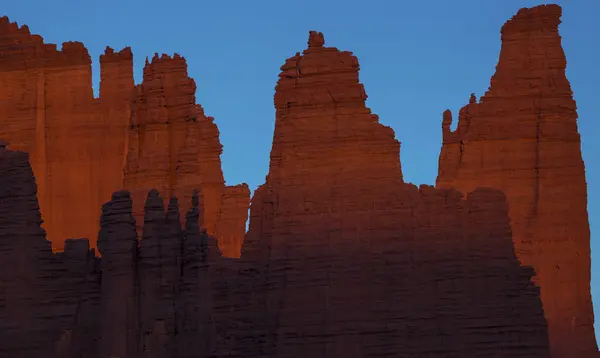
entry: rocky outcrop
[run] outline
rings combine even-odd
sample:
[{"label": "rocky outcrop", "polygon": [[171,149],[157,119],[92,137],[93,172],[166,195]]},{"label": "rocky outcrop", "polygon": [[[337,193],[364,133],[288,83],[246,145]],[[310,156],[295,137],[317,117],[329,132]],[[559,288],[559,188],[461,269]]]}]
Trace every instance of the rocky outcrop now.
[{"label": "rocky outcrop", "polygon": [[365,105],[366,94],[358,79],[358,61],[351,53],[324,46],[322,33],[311,32],[307,50],[287,60],[282,69],[275,96],[276,120],[270,167],[266,183],[257,190],[252,201],[250,227],[242,254],[244,305],[251,305],[238,328],[236,355],[247,357],[345,357],[393,356],[463,357],[488,356],[548,357],[547,334],[537,288],[531,283],[532,269],[520,266],[513,249],[505,199],[501,192],[490,190],[477,190],[464,199],[455,191],[413,186],[403,183],[399,158],[399,144],[390,128],[383,126]]},{"label": "rocky outcrop", "polygon": [[596,356],[597,349],[593,327],[594,319],[590,290],[590,234],[588,221],[586,184],[578,131],[576,105],[570,85],[565,74],[566,61],[558,31],[562,9],[556,5],[545,5],[527,9],[522,9],[502,27],[502,47],[498,64],[489,89],[479,101],[472,95],[468,104],[460,110],[457,129],[451,132],[452,114],[446,110],[443,120],[443,143],[436,186],[443,188],[455,188],[465,193],[483,186],[500,189],[507,195],[515,248],[518,258],[525,265],[533,266],[536,271],[535,282],[540,285],[545,314],[548,322],[553,357],[559,358]]},{"label": "rocky outcrop", "polygon": [[0,356],[11,357],[38,358],[42,356],[52,342],[58,338],[45,320],[55,312],[52,306],[53,302],[47,298],[54,292],[48,280],[54,270],[52,262],[53,257],[50,244],[45,238],[44,230],[39,226],[42,222],[36,197],[36,185],[29,162],[29,156],[23,152],[8,151],[0,144],[0,260],[4,268],[0,271]]},{"label": "rocky outcrop", "polygon": [[[157,188],[166,196],[181,192],[186,194],[180,197],[188,202],[193,189],[200,189],[203,204],[201,223],[214,236],[222,216],[221,228],[233,222],[247,221],[247,207],[243,210],[237,206],[249,201],[249,190],[226,189],[221,169],[219,132],[211,117],[206,117],[201,107],[195,104],[195,83],[187,75],[185,60],[177,55],[173,58],[156,58],[144,70],[144,83],[134,89],[132,55],[130,47],[117,52],[108,46],[100,59],[101,70],[100,97],[95,99],[92,90],[91,58],[83,44],[76,42],[64,43],[60,52],[54,44],[45,44],[40,36],[31,34],[26,26],[19,26],[4,17],[0,19],[0,114],[0,137],[11,143],[12,148],[29,152],[39,188],[38,195],[46,230],[54,251],[61,251],[68,237],[89,237],[94,248],[98,229],[98,209],[114,192],[122,188],[131,189],[136,200],[134,213],[140,227],[143,216],[143,198],[150,189]],[[238,257],[245,230],[235,229],[225,228],[222,249],[227,256]],[[145,131],[149,141],[156,139],[161,142],[145,142]],[[132,158],[127,159],[128,149]]]},{"label": "rocky outcrop", "polygon": [[[134,199],[134,212],[140,231],[143,214],[143,198],[150,189],[155,188],[164,195],[176,196],[188,203],[191,198],[192,192],[198,188],[201,199],[201,224],[210,235],[215,235],[219,240],[221,249],[226,256],[238,257],[245,230],[248,206],[240,210],[239,205],[249,201],[249,190],[226,188],[221,168],[220,155],[223,150],[218,138],[219,132],[211,117],[205,116],[202,108],[195,103],[196,86],[194,80],[188,77],[185,59],[177,54],[172,57],[164,55],[156,56],[145,66],[143,83],[136,87],[133,101],[127,160],[124,173],[123,187],[131,191]],[[243,222],[243,225],[228,226],[229,224]],[[181,218],[186,213],[182,208]],[[223,229],[223,234],[218,231],[219,227]]]},{"label": "rocky outcrop", "polygon": [[[145,67],[144,80],[128,103],[115,93],[127,87],[130,52],[107,50],[102,60],[104,88],[88,123],[115,130],[121,125],[98,125],[100,119],[131,112],[124,183],[130,191],[117,191],[102,207],[97,245],[102,257],[97,259],[88,239],[67,239],[62,253],[53,253],[42,228],[33,174],[27,153],[10,151],[0,139],[0,261],[10,269],[0,271],[0,356],[33,358],[300,357],[550,357],[550,341],[553,357],[594,356],[595,346],[583,321],[592,317],[586,305],[589,287],[589,234],[580,225],[587,224],[585,205],[583,164],[571,156],[579,153],[574,104],[564,73],[564,58],[551,53],[561,46],[556,30],[560,9],[552,6],[523,10],[504,27],[501,59],[490,89],[479,104],[474,96],[460,114],[458,130],[450,132],[451,113],[444,113],[444,138],[438,188],[405,184],[399,158],[400,143],[366,106],[366,93],[358,78],[359,62],[352,53],[325,46],[323,34],[310,31],[307,49],[285,61],[275,93],[276,122],[269,174],[252,199],[250,227],[240,259],[222,258],[221,252],[238,257],[250,190],[244,185],[226,187],[220,170],[218,129],[195,102],[194,86],[182,57],[156,57]],[[64,111],[69,121],[86,111],[81,93],[45,96],[53,104],[29,108],[45,121],[33,129],[16,129],[21,112],[10,113],[3,129],[20,147],[27,143],[35,150],[41,137],[45,150],[38,172],[50,175],[77,163],[64,148],[53,151],[64,125],[46,126],[45,118],[58,118],[57,104],[70,100],[77,112]],[[44,80],[63,74],[66,89],[70,82],[61,62],[41,60],[58,52],[27,31],[3,20],[0,24],[0,50],[14,81],[30,68],[41,68]],[[68,44],[62,50],[68,70],[87,76],[88,57],[80,44]],[[44,196],[53,199],[63,189],[44,178]],[[543,306],[539,288],[531,279],[537,274],[528,262],[539,268],[537,281],[546,293]],[[103,147],[119,157],[118,140]],[[100,167],[109,172],[118,162],[106,159]],[[82,218],[65,209],[60,220]],[[568,312],[547,309],[548,299]],[[85,133],[84,128],[71,123],[64,128]],[[570,274],[580,269],[587,284]],[[578,266],[573,257],[582,254],[585,267]],[[112,185],[97,181],[93,191]],[[547,270],[553,264],[566,278]],[[27,135],[40,132],[40,136],[26,143]],[[510,158],[488,155],[495,152],[509,153]],[[578,296],[557,289],[562,287],[575,290]],[[91,194],[82,196],[82,202],[93,202]],[[565,202],[570,213],[557,211]],[[570,313],[570,331],[563,324]],[[170,198],[166,210],[161,196]],[[573,239],[568,245],[560,234]],[[523,59],[521,45],[529,50]],[[85,151],[85,160],[96,158]],[[89,144],[82,139],[77,149]],[[540,255],[542,245],[549,257]],[[557,256],[560,248],[567,258]],[[11,58],[25,59],[13,64]]]},{"label": "rocky outcrop", "polygon": [[101,58],[101,95],[99,99],[94,98],[92,90],[91,58],[82,43],[74,42],[64,43],[60,52],[54,44],[45,44],[40,36],[31,34],[26,26],[19,26],[4,17],[0,19],[0,104],[1,121],[0,136],[11,144],[13,149],[23,150],[29,153],[39,189],[38,195],[45,227],[54,250],[62,250],[64,240],[70,237],[86,237],[95,238],[98,228],[98,209],[103,202],[110,198],[111,193],[120,188],[131,89],[133,85],[132,53],[128,48],[116,53],[109,47]]},{"label": "rocky outcrop", "polygon": [[101,227],[98,238],[98,246],[103,259],[96,258],[87,239],[66,240],[63,253],[52,253],[50,242],[45,239],[36,196],[36,186],[27,153],[6,150],[4,144],[0,142],[0,261],[11,269],[0,271],[0,355],[4,357],[95,358],[118,357],[146,358],[203,356],[215,351],[215,333],[212,298],[216,280],[214,274],[220,255],[215,241],[211,241],[206,232],[200,230],[198,196],[192,195],[192,207],[187,215],[185,231],[181,229],[177,199],[171,199],[166,214],[157,191],[150,191],[146,202],[143,241],[138,245],[130,194],[125,191],[116,192],[102,208]]}]

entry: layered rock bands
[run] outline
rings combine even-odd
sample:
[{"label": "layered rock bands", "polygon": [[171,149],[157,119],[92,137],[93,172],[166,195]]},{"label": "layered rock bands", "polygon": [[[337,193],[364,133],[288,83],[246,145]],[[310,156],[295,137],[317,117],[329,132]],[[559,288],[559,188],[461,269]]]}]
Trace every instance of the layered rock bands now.
[{"label": "layered rock bands", "polygon": [[[143,83],[134,88],[132,54],[128,47],[117,53],[109,47],[100,58],[101,70],[100,97],[95,99],[92,90],[91,59],[86,48],[79,42],[64,43],[60,52],[54,44],[45,44],[40,36],[31,34],[26,26],[19,26],[3,17],[0,22],[0,137],[8,142],[12,149],[28,151],[39,188],[39,200],[45,229],[55,251],[62,251],[66,238],[89,237],[93,247],[98,229],[98,209],[117,189],[130,189],[136,198],[141,191],[141,199],[151,188],[157,188],[165,195],[186,191],[182,198],[190,199],[191,188],[200,189],[200,195],[206,197],[205,205],[201,210],[201,222],[211,235],[219,236],[216,229],[223,226],[222,249],[227,256],[238,257],[245,230],[249,200],[249,191],[246,185],[225,187],[220,164],[221,147],[218,130],[211,117],[204,116],[202,109],[195,102],[195,84],[187,75],[185,60],[179,56],[155,58],[145,66]],[[136,207],[135,218],[142,219],[140,208]]]},{"label": "layered rock bands", "polygon": [[[0,146],[0,259],[15,271],[0,270],[0,356],[68,358],[240,357],[251,358],[476,357],[597,358],[589,284],[589,240],[584,172],[577,131],[575,105],[565,73],[565,59],[557,29],[561,10],[555,5],[522,10],[502,28],[502,54],[488,93],[461,109],[457,131],[450,131],[451,113],[444,113],[444,137],[437,188],[404,183],[399,156],[400,144],[365,104],[366,92],[358,77],[360,63],[352,53],[325,46],[324,34],[310,31],[307,49],[286,60],[279,76],[274,101],[276,110],[275,129],[268,176],[252,197],[249,228],[239,260],[222,256],[239,256],[248,197],[247,186],[225,187],[220,167],[218,129],[195,102],[195,86],[180,55],[156,57],[144,69],[144,81],[133,89],[124,144],[122,187],[102,206],[96,244],[103,258],[97,258],[87,239],[66,240],[64,252],[53,253],[42,229],[34,179],[38,158]],[[15,35],[15,46],[2,37],[2,52],[21,47],[24,40]],[[26,31],[4,21],[0,33],[20,34]],[[31,132],[51,133],[44,124]],[[29,139],[31,148],[37,148],[37,140]],[[24,38],[41,42],[27,32]],[[39,116],[39,105],[29,111]]]},{"label": "layered rock bands", "polygon": [[450,131],[452,117],[449,111],[443,113],[443,144],[439,163],[438,188],[455,188],[466,193],[483,186],[502,190],[507,196],[516,254],[522,263],[533,267],[536,272],[535,281],[541,288],[541,295],[548,324],[553,357],[587,357],[597,351],[594,329],[594,319],[590,288],[590,234],[587,210],[587,195],[584,164],[582,159],[580,137],[577,128],[577,113],[572,91],[565,74],[566,61],[558,30],[562,8],[556,5],[546,5],[520,11],[502,27],[502,45],[499,61],[488,91],[479,100],[473,95],[467,105],[460,110],[457,130]]}]

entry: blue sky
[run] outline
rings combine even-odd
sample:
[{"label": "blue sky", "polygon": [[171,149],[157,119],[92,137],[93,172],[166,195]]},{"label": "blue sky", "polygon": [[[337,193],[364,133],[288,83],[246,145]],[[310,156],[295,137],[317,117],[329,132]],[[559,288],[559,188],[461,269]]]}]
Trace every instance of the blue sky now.
[{"label": "blue sky", "polygon": [[[262,183],[267,172],[274,122],[273,93],[279,70],[285,59],[305,48],[309,30],[324,31],[327,45],[355,52],[361,64],[360,77],[369,96],[368,105],[384,124],[391,126],[402,143],[401,158],[405,180],[418,184],[434,184],[441,141],[441,113],[448,108],[455,112],[468,101],[470,93],[475,92],[479,98],[487,89],[496,64],[500,46],[500,28],[518,9],[548,2],[531,0],[442,0],[432,1],[380,0],[361,1],[305,0],[299,1],[249,0],[159,0],[21,0],[4,2],[1,11],[20,24],[26,24],[48,42],[83,41],[92,55],[95,88],[99,81],[98,57],[107,45],[117,49],[127,46],[133,47],[136,83],[140,81],[145,58],[157,52],[170,54],[177,52],[187,58],[190,76],[198,83],[197,100],[219,126],[224,152],[222,158],[225,177],[229,184],[247,182],[252,190]],[[600,257],[600,143],[597,139],[600,134],[600,98],[598,94],[600,46],[598,41],[600,4],[598,0],[555,1],[563,6],[563,23],[560,28],[568,63],[567,73],[577,100],[589,194],[589,212],[592,229],[592,256]],[[592,291],[600,319],[600,259],[593,259]]]}]

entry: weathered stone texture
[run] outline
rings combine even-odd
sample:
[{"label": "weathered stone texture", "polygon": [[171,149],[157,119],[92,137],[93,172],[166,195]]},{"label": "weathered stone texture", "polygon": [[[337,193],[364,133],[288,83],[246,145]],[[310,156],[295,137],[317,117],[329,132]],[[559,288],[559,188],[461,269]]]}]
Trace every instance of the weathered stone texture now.
[{"label": "weathered stone texture", "polygon": [[[192,192],[198,188],[201,198],[201,225],[212,235],[216,235],[220,242],[221,235],[216,228],[243,221],[243,227],[238,226],[224,228],[224,242],[220,247],[226,256],[238,257],[245,230],[245,223],[247,219],[247,205],[244,212],[228,202],[232,199],[225,193],[236,189],[226,189],[221,167],[220,156],[223,148],[218,139],[219,133],[212,117],[205,116],[203,109],[195,103],[196,86],[194,80],[188,77],[185,59],[177,54],[172,57],[158,54],[144,67],[144,78],[142,84],[136,86],[132,107],[131,125],[129,132],[129,147],[125,169],[123,187],[131,191],[134,198],[134,215],[138,220],[138,230],[141,230],[141,218],[143,214],[143,198],[150,189],[155,188],[163,195],[176,196],[188,203],[191,198]],[[243,197],[236,202],[243,202],[244,196],[249,203],[249,191],[237,194]],[[184,218],[185,210],[181,209],[181,217]],[[223,216],[223,224],[218,224]]]},{"label": "weathered stone texture", "polygon": [[128,48],[118,53],[109,48],[101,58],[102,79],[99,99],[94,98],[92,88],[91,59],[83,44],[76,42],[65,42],[59,52],[54,44],[45,44],[40,36],[31,34],[26,26],[19,26],[2,16],[0,23],[0,136],[11,144],[13,149],[22,150],[29,152],[39,189],[38,195],[45,227],[54,250],[62,250],[65,239],[71,237],[90,237],[94,246],[98,227],[98,207],[111,196],[112,192],[120,188],[131,89],[133,85],[132,53]]},{"label": "weathered stone texture", "polygon": [[522,9],[502,27],[502,46],[499,61],[488,91],[479,101],[472,94],[470,103],[460,110],[457,129],[451,132],[452,113],[445,111],[443,121],[443,143],[436,186],[443,188],[455,188],[465,193],[484,186],[502,190],[507,196],[516,253],[522,264],[533,266],[536,271],[535,282],[539,284],[550,336],[553,357],[559,358],[596,356],[597,350],[593,326],[594,318],[590,293],[590,235],[587,210],[587,197],[584,166],[582,159],[577,124],[576,104],[565,72],[566,62],[558,29],[562,9],[556,5],[544,5],[528,9]]},{"label": "weathered stone texture", "polygon": [[250,228],[243,248],[240,290],[247,299],[235,308],[246,315],[239,320],[244,326],[239,327],[235,355],[242,357],[369,357],[389,356],[410,357],[463,357],[490,356],[548,357],[547,333],[537,289],[530,280],[534,270],[520,266],[514,254],[504,195],[493,190],[477,190],[464,201],[457,192],[426,187],[417,188],[403,183],[399,159],[399,146],[391,129],[380,124],[365,104],[366,94],[358,79],[358,61],[352,54],[323,46],[323,34],[311,31],[308,50],[287,60],[281,72],[275,95],[276,121],[270,168],[266,183],[257,190],[252,201]]},{"label": "weathered stone texture", "polygon": [[[101,60],[103,73],[100,100],[86,93],[90,59],[82,45],[70,42],[60,52],[23,28],[0,19],[0,82],[15,89],[0,89],[0,134],[33,155],[8,150],[0,139],[0,260],[7,269],[0,271],[0,356],[38,358],[352,357],[510,357],[545,358],[554,357],[595,357],[589,289],[589,230],[587,224],[585,184],[574,101],[564,73],[565,63],[557,30],[561,8],[544,6],[521,11],[503,29],[503,49],[489,92],[478,103],[474,95],[459,115],[458,130],[450,132],[452,113],[444,112],[444,137],[437,188],[404,184],[399,157],[400,144],[365,104],[366,92],[358,77],[359,63],[352,53],[325,46],[324,35],[310,31],[307,50],[288,59],[282,67],[275,95],[276,120],[269,174],[252,198],[250,227],[239,260],[220,256],[239,257],[250,194],[247,185],[225,186],[220,166],[221,146],[216,125],[195,102],[195,85],[181,56],[157,56],[144,68],[144,80],[129,97],[131,52],[107,49]],[[47,214],[50,230],[60,223],[80,222],[86,209],[95,218],[77,227],[77,232],[100,226],[97,243],[102,259],[94,257],[95,232],[86,240],[65,238],[64,252],[54,253],[44,235],[33,173],[42,175],[39,199],[43,208],[65,210]],[[91,205],[122,180],[126,189],[115,192],[99,211]],[[60,177],[75,173],[68,185],[83,184],[84,190],[58,185]],[[121,139],[85,136],[94,129],[106,136],[129,130]],[[70,146],[67,130],[84,135]],[[98,152],[71,153],[67,148],[88,149],[97,146]],[[89,172],[66,171],[84,161]],[[64,236],[72,232],[69,225],[54,232]],[[110,172],[109,179],[85,179]],[[132,117],[127,130],[119,119]],[[536,268],[542,291],[533,283]]]},{"label": "weathered stone texture", "polygon": [[[203,199],[202,224],[214,236],[222,215],[225,223],[247,221],[247,212],[230,205],[230,199],[225,193],[225,188],[220,159],[222,148],[218,138],[219,132],[211,117],[206,117],[201,107],[195,104],[195,82],[187,76],[185,60],[179,56],[156,58],[144,69],[144,83],[134,89],[132,53],[130,47],[117,52],[108,46],[100,59],[101,71],[100,96],[95,100],[92,90],[91,60],[86,48],[79,42],[65,42],[59,52],[54,44],[44,44],[40,36],[30,34],[27,26],[20,27],[3,16],[0,21],[0,136],[11,144],[13,149],[29,151],[34,172],[38,180],[40,204],[45,228],[54,250],[61,251],[66,237],[89,237],[94,248],[98,229],[98,208],[116,191],[124,187],[132,190],[135,200],[135,216],[141,226],[143,199],[150,188],[157,188],[165,195],[187,193],[180,197],[188,202],[192,191],[198,188]],[[226,228],[223,250],[226,255],[238,258],[245,230]],[[246,198],[235,199],[237,203],[249,202],[249,190]],[[222,210],[223,202],[227,202],[227,209]]]},{"label": "weathered stone texture", "polygon": [[27,153],[7,151],[0,144],[0,261],[11,269],[0,271],[0,356],[32,358],[93,358],[126,357],[136,358],[203,357],[216,352],[212,297],[217,280],[213,273],[220,256],[216,243],[204,231],[200,231],[198,197],[192,195],[192,207],[187,215],[185,231],[181,229],[177,199],[171,199],[166,214],[157,191],[150,191],[147,200],[143,241],[138,245],[136,229],[133,219],[131,195],[125,191],[116,192],[103,207],[98,243],[103,259],[95,258],[87,239],[66,240],[64,252],[52,253],[49,241],[45,240],[36,198],[36,186]]}]

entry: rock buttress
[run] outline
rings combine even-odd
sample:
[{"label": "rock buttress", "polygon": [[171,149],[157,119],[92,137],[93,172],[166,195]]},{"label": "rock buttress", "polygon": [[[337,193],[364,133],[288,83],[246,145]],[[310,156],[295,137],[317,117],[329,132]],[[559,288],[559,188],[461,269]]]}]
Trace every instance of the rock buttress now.
[{"label": "rock buttress", "polygon": [[502,45],[499,61],[488,91],[478,102],[473,94],[470,103],[460,110],[458,126],[454,133],[450,129],[452,114],[448,111],[444,113],[443,128],[443,144],[440,157],[437,186],[441,188],[455,188],[465,193],[484,186],[502,190],[507,197],[517,258],[525,265],[533,266],[537,274],[534,281],[541,286],[541,295],[548,324],[553,358],[596,356],[597,348],[594,333],[594,319],[590,290],[590,234],[588,221],[586,184],[578,131],[576,105],[569,82],[565,74],[566,62],[558,29],[562,9],[556,5],[544,5],[528,9],[522,9],[502,27]]},{"label": "rock buttress", "polygon": [[45,228],[54,250],[62,250],[65,238],[74,237],[89,237],[94,247],[98,228],[98,209],[104,201],[108,200],[112,192],[120,188],[131,91],[133,84],[132,54],[128,48],[116,54],[109,47],[101,59],[101,99],[95,99],[92,90],[91,60],[86,48],[80,42],[65,42],[59,52],[55,44],[45,44],[40,36],[31,34],[26,26],[19,26],[4,17],[0,19],[0,99],[0,137],[10,143],[14,149],[27,151],[30,155],[31,164],[38,183],[38,196]]},{"label": "rock buttress", "polygon": [[[190,202],[194,190],[198,189],[201,197],[201,224],[210,235],[215,235],[220,243],[220,248],[226,256],[239,257],[247,218],[247,210],[238,210],[238,206],[229,203],[232,199],[229,193],[236,192],[235,187],[226,189],[222,171],[220,157],[222,146],[219,141],[219,131],[212,117],[205,116],[203,109],[195,103],[196,84],[187,74],[187,66],[184,58],[176,54],[172,57],[166,55],[156,56],[144,67],[144,78],[142,84],[136,86],[133,98],[128,153],[125,168],[123,187],[131,191],[134,198],[134,214],[140,227],[143,214],[143,198],[150,189],[155,188],[164,196],[176,196],[185,202]],[[244,221],[244,226],[236,225],[236,233],[229,226],[224,229],[222,241],[218,228],[225,225],[219,225],[221,220],[226,224]],[[244,195],[249,203],[249,190],[235,196]],[[185,209],[181,207],[181,219],[185,217]],[[243,201],[233,198],[238,203]]]},{"label": "rock buttress", "polygon": [[463,200],[458,192],[410,185],[403,182],[399,158],[399,144],[390,128],[383,126],[365,105],[366,93],[358,78],[358,59],[350,53],[324,46],[323,34],[311,31],[308,50],[287,60],[282,70],[275,94],[276,120],[269,175],[252,199],[250,228],[243,247],[238,291],[245,299],[233,305],[241,316],[230,331],[237,335],[236,355],[259,357],[350,357],[395,356],[462,357],[489,356],[548,357],[547,331],[537,287],[531,283],[532,268],[520,266],[514,252],[504,195],[494,190],[477,190]]}]

